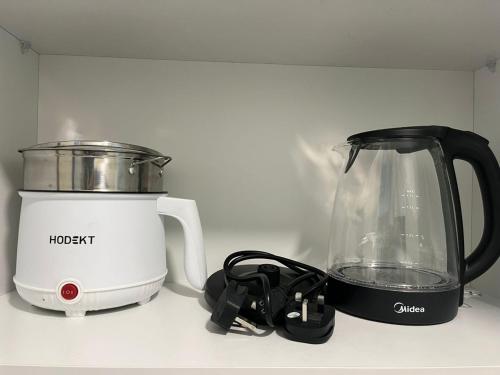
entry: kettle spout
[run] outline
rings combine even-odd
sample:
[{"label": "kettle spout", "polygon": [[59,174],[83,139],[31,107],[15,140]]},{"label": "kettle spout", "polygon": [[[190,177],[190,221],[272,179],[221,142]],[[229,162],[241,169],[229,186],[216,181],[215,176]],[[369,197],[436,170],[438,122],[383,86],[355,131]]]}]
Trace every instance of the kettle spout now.
[{"label": "kettle spout", "polygon": [[332,151],[339,153],[344,159],[348,159],[345,165],[344,173],[347,173],[352,166],[361,148],[360,144],[356,143],[353,144],[348,142],[346,143],[339,144],[333,147]]}]

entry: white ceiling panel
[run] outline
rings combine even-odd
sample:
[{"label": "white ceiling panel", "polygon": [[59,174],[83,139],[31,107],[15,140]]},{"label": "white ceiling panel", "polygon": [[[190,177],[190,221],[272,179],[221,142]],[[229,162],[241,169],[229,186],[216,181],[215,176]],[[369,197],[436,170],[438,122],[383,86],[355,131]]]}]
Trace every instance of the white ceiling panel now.
[{"label": "white ceiling panel", "polygon": [[219,61],[311,65],[404,68],[472,70],[484,65],[488,59],[500,57],[500,0],[165,0],[0,0],[0,25],[18,37],[31,41],[34,49],[41,54],[56,54],[184,60]]}]

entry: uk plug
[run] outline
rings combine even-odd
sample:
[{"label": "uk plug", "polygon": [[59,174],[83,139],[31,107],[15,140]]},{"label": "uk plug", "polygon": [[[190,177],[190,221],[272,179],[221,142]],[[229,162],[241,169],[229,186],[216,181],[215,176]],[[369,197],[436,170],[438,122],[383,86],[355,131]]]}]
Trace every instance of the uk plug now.
[{"label": "uk plug", "polygon": [[324,297],[320,294],[313,302],[307,299],[303,299],[299,292],[293,301],[289,302],[285,309],[285,317],[284,328],[286,336],[291,340],[317,344],[326,342],[330,338],[333,333],[334,326],[335,310],[333,306],[325,304]]}]

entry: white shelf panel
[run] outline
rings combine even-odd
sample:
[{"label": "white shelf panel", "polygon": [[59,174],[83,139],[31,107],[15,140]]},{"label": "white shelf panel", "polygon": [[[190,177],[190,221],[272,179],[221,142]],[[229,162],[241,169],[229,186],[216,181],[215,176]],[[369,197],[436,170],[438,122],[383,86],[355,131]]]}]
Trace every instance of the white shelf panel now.
[{"label": "white shelf panel", "polygon": [[49,367],[157,369],[191,369],[202,368],[221,369],[216,373],[227,372],[236,373],[236,367],[243,373],[254,367],[274,369],[277,373],[279,368],[309,368],[321,372],[329,368],[328,374],[343,373],[348,369],[358,373],[378,373],[382,370],[394,369],[401,373],[426,373],[430,369],[440,369],[440,373],[472,370],[476,373],[500,373],[500,303],[485,297],[469,297],[465,303],[471,307],[461,307],[457,319],[444,325],[416,327],[392,325],[372,322],[337,313],[334,335],[325,345],[308,345],[285,340],[276,331],[264,337],[236,334],[222,335],[209,321],[210,314],[201,295],[183,286],[168,284],[149,304],[142,306],[135,305],[106,312],[91,313],[85,318],[65,318],[62,313],[46,311],[28,305],[14,292],[0,297],[0,364],[3,368],[32,374]]}]

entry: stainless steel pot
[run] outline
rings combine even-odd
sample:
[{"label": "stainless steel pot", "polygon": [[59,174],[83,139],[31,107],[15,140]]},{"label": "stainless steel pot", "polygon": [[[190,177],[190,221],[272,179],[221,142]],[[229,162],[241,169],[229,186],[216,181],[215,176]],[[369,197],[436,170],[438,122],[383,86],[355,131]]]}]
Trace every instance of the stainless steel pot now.
[{"label": "stainless steel pot", "polygon": [[166,156],[155,150],[135,145],[103,141],[80,141],[76,140],[40,144],[19,150],[23,154],[24,162],[24,190],[39,191],[103,192],[154,193],[165,192],[164,186],[163,169],[166,164],[171,161],[171,157]]}]

